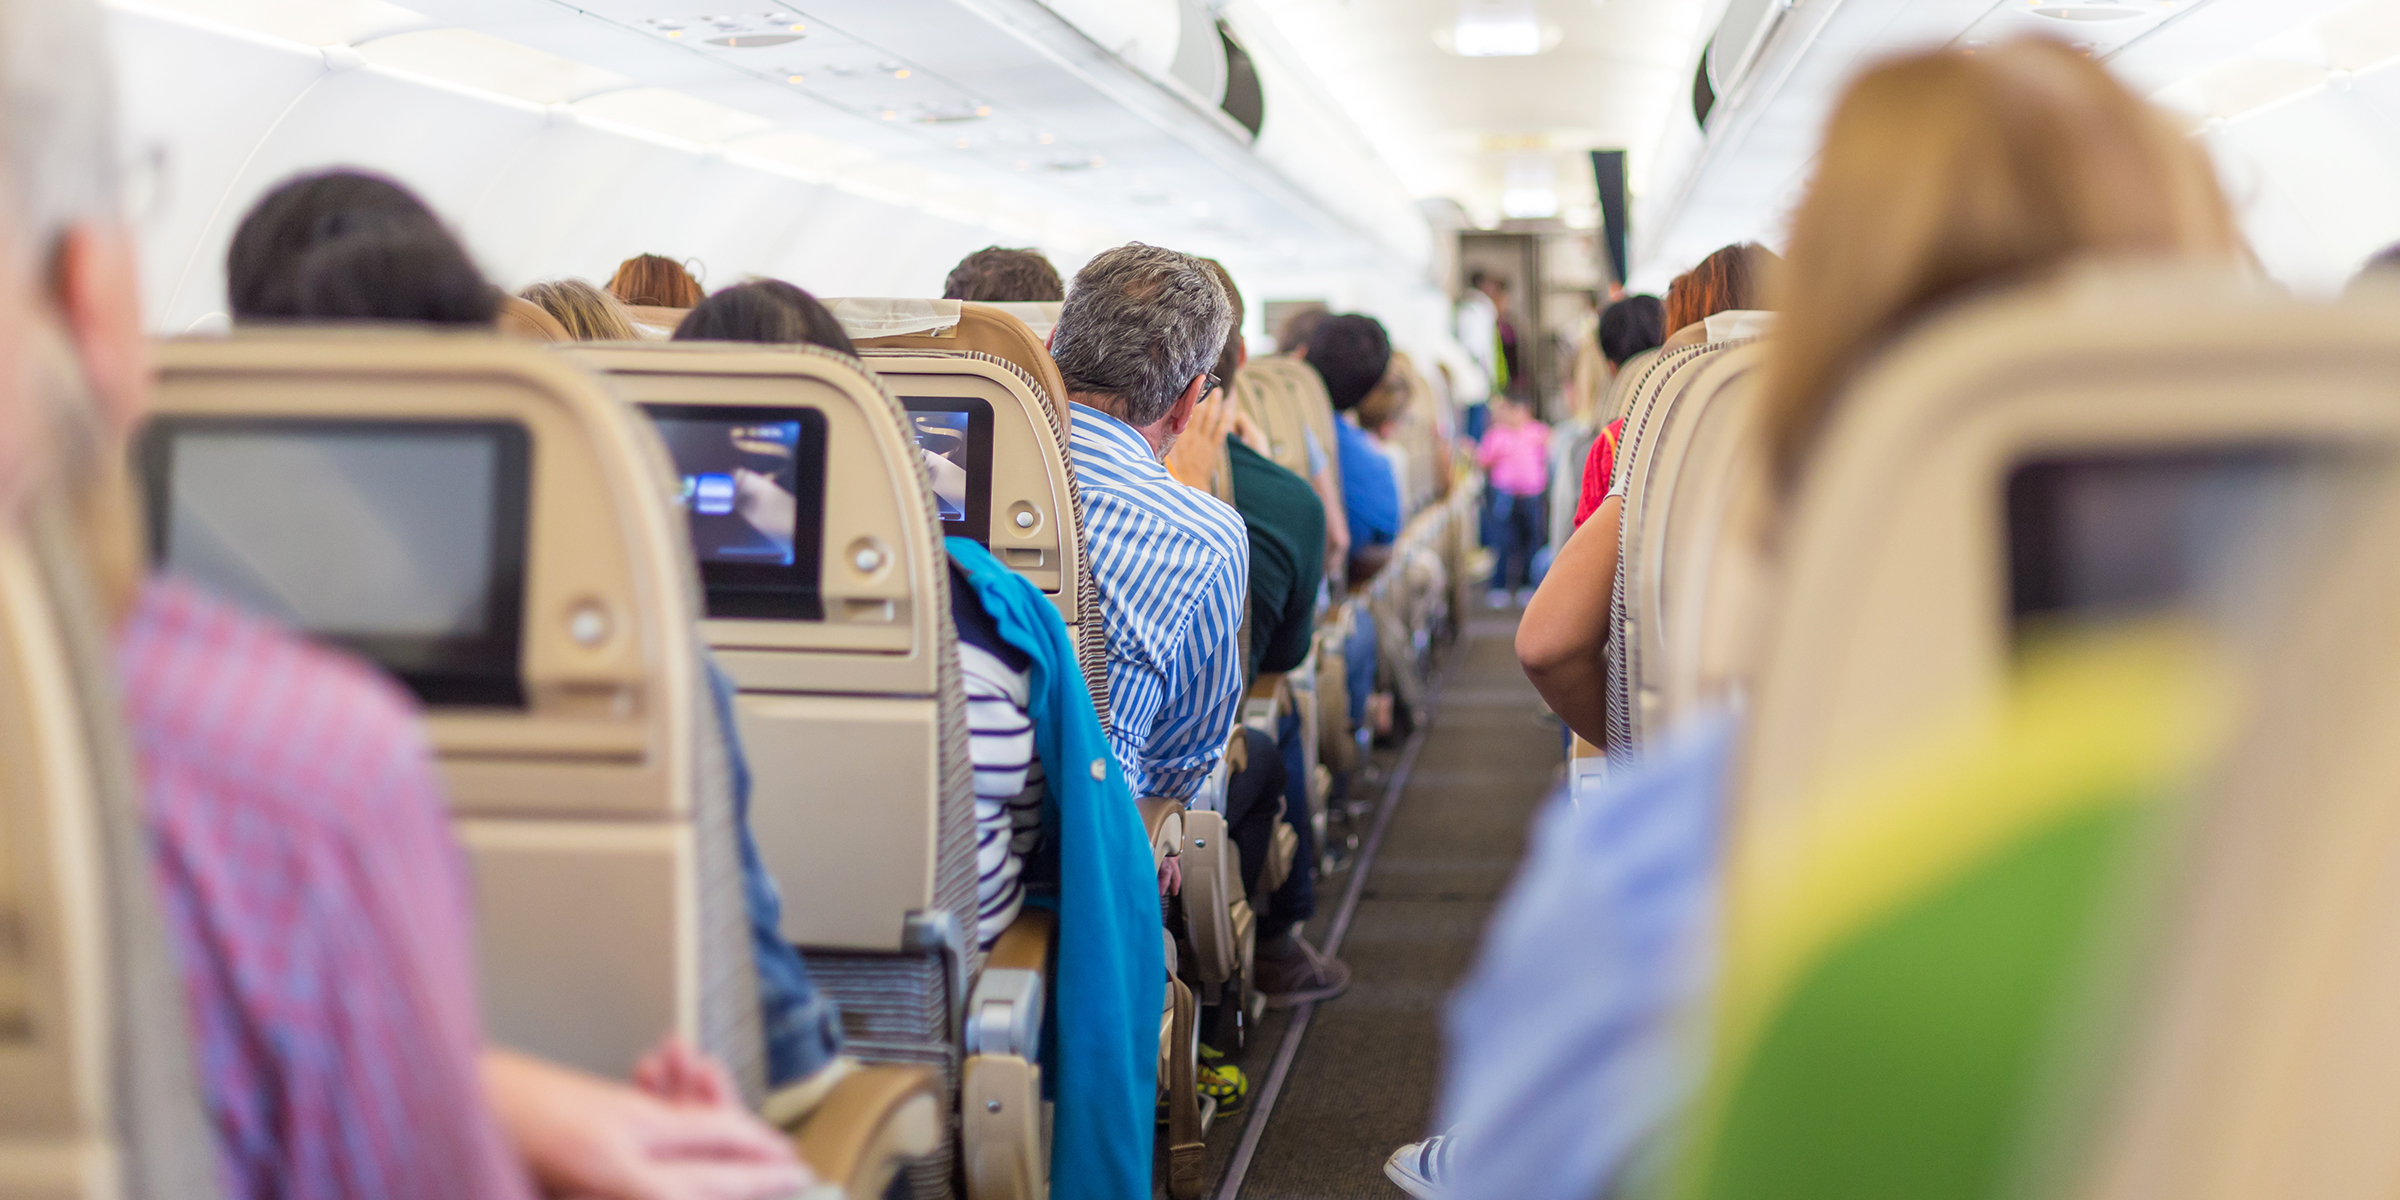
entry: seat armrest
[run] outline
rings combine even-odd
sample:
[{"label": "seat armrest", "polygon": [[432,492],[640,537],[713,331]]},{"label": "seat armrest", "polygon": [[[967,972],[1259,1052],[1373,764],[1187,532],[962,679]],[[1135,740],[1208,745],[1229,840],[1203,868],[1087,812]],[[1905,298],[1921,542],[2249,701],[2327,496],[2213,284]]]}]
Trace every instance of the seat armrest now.
[{"label": "seat armrest", "polygon": [[841,1188],[848,1197],[879,1197],[904,1160],[931,1154],[939,1145],[942,1132],[935,1075],[931,1067],[879,1065],[860,1068],[841,1080],[826,1099],[792,1134],[794,1149],[821,1181]]},{"label": "seat armrest", "polygon": [[996,941],[986,956],[986,969],[1017,969],[1045,971],[1056,939],[1057,914],[1049,910],[1026,907]]},{"label": "seat armrest", "polygon": [[1183,838],[1183,821],[1184,805],[1179,801],[1156,797],[1147,797],[1137,802],[1154,854],[1155,865],[1163,866],[1165,859],[1179,853]]},{"label": "seat armrest", "polygon": [[1055,915],[1041,910],[1026,910],[998,939],[968,1000],[964,1033],[964,1050],[968,1055],[1009,1056],[1036,1061],[1046,995],[1046,973],[1055,932]]}]

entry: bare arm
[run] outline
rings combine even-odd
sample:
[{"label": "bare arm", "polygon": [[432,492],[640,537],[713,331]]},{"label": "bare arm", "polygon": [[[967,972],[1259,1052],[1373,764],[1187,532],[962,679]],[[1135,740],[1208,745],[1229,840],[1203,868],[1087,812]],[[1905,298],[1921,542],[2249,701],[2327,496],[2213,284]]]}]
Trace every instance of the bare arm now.
[{"label": "bare arm", "polygon": [[1595,744],[1605,744],[1605,650],[1617,566],[1621,497],[1609,496],[1561,548],[1519,623],[1514,646],[1525,673],[1546,701],[1576,734]]}]

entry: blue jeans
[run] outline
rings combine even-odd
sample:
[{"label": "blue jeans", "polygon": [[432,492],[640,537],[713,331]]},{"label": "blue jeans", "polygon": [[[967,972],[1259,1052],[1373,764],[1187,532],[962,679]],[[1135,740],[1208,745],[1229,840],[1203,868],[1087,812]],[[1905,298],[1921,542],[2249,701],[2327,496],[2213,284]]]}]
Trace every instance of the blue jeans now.
[{"label": "blue jeans", "polygon": [[1297,841],[1292,870],[1281,887],[1271,896],[1270,911],[1258,918],[1257,937],[1265,942],[1312,918],[1316,910],[1314,887],[1317,866],[1314,825],[1309,799],[1300,714],[1286,713],[1279,722],[1277,740],[1285,769],[1284,818],[1294,829]]},{"label": "blue jeans", "polygon": [[1356,728],[1364,721],[1367,699],[1374,689],[1377,675],[1379,645],[1375,620],[1363,602],[1354,606],[1353,632],[1345,643],[1344,650],[1351,725]]},{"label": "blue jeans", "polygon": [[713,701],[726,740],[745,895],[757,980],[769,1089],[781,1087],[812,1075],[838,1055],[841,1043],[839,1012],[830,997],[815,989],[800,952],[780,935],[781,900],[777,886],[760,859],[748,822],[752,782],[736,721],[734,684],[710,656],[707,666]]},{"label": "blue jeans", "polygon": [[1543,539],[1546,516],[1546,497],[1539,494],[1527,496],[1495,491],[1492,495],[1492,546],[1495,552],[1494,572],[1490,584],[1492,591],[1505,591],[1530,585],[1533,577],[1533,558]]}]

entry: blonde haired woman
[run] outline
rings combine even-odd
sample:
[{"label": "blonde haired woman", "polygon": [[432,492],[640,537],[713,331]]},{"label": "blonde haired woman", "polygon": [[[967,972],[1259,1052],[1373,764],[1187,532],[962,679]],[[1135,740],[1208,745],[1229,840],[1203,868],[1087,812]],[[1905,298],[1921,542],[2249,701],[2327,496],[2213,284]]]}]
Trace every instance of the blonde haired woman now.
[{"label": "blonde haired woman", "polygon": [[532,284],[519,293],[521,298],[537,304],[560,322],[575,341],[635,340],[639,335],[623,306],[614,296],[583,280],[571,278]]},{"label": "blonde haired woman", "polygon": [[[1863,361],[1929,310],[1970,292],[2021,282],[2087,258],[2200,257],[2236,262],[2243,251],[2209,162],[2156,112],[2085,57],[2060,43],[2031,38],[1973,54],[1948,52],[1895,60],[1857,79],[1836,111],[1769,299],[1780,323],[1770,340],[1766,401],[1772,478],[1788,485],[1838,389]],[[1620,498],[1612,493],[1563,546],[1519,626],[1515,646],[1528,676],[1570,728],[1594,744],[1604,744],[1604,652],[1617,560]]]},{"label": "blonde haired woman", "polygon": [[[1977,291],[2035,279],[2091,259],[2240,259],[2240,241],[2205,158],[2095,64],[2061,44],[2027,40],[1972,55],[1945,51],[1901,59],[1870,71],[1849,89],[1830,123],[1816,178],[1795,223],[1763,396],[1770,460],[1758,491],[1761,533],[1775,524],[1774,500],[1800,472],[1843,387],[1869,358],[1933,310]],[[1448,1072],[1439,1114],[1453,1132],[1400,1149],[1387,1163],[1387,1175],[1418,1197],[1586,1198],[1625,1184],[1629,1166],[1677,1119],[1700,1072],[1674,1037],[1675,1022],[1705,998],[1713,971],[1705,918],[1717,885],[1718,813],[1739,723],[1720,715],[1700,719],[1623,771],[1580,810],[1557,799],[1539,821],[1529,854],[1446,1018]],[[1565,571],[1585,575],[1574,589],[1604,599],[1616,566],[1614,533],[1588,544],[1598,513],[1562,553],[1525,619],[1571,621],[1588,630],[1589,674],[1547,674],[1528,656],[1528,674],[1580,733],[1577,712],[1595,711],[1606,611],[1544,611]],[[1562,679],[1589,691],[1559,695]]]}]

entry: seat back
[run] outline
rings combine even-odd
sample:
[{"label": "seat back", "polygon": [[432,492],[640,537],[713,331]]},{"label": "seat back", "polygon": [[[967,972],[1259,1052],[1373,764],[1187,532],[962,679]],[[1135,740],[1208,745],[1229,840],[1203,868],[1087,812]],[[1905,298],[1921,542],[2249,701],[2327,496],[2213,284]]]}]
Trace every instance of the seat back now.
[{"label": "seat back", "polygon": [[153,556],[165,567],[381,664],[417,693],[474,873],[487,1030],[498,1042],[616,1077],[669,1030],[724,1058],[753,1099],[763,1084],[758,1015],[724,746],[695,636],[700,607],[683,528],[660,502],[672,480],[651,430],[598,383],[551,354],[489,336],[305,331],[163,345],[157,412],[141,438]]},{"label": "seat back", "polygon": [[2400,1078],[2386,1068],[2400,1042],[2400,919],[2391,866],[2400,851],[2400,746],[2389,734],[2400,714],[2400,631],[2389,615],[2400,571],[2390,532],[2400,525],[2400,495],[2374,499],[2331,568],[2309,578],[2307,606],[2275,648],[2253,724],[2200,795],[2147,978],[2137,990],[2120,1077],[2102,1103],[2074,1192],[2100,1200],[2169,1195],[2211,1200],[2237,1196],[2302,1195],[2348,1198],[2391,1194],[2400,1161],[2387,1131],[2400,1116]]},{"label": "seat back", "polygon": [[1654,494],[1649,481],[1660,443],[1684,397],[1705,374],[1704,367],[1730,346],[1720,343],[1703,343],[1659,354],[1632,385],[1617,450],[1616,479],[1623,481],[1624,502],[1619,517],[1619,567],[1611,602],[1605,707],[1608,754],[1624,759],[1640,754],[1646,734],[1637,683],[1639,645],[1647,631],[1635,624],[1643,615],[1633,607],[1624,555],[1640,551],[1645,510]]},{"label": "seat back", "polygon": [[[680,343],[572,347],[560,353],[601,373],[660,429],[682,496],[706,596],[705,638],[738,686],[737,709],[753,779],[751,827],[762,858],[784,894],[783,936],[806,950],[812,977],[843,1009],[847,1052],[869,1061],[927,1064],[943,1072],[944,1110],[955,1113],[965,1000],[980,968],[973,771],[939,511],[910,414],[860,361],[815,347]],[[755,472],[793,501],[781,541],[743,513],[732,475]],[[919,1196],[945,1190],[957,1142],[945,1137],[942,1152],[909,1170]]]},{"label": "seat back", "polygon": [[[1014,365],[1037,384],[1037,392],[1066,418],[1068,390],[1046,347],[1047,332],[1038,337],[1021,318],[1000,306],[958,301],[889,300],[848,298],[827,301],[858,349],[888,349],[962,351],[989,355]],[[907,332],[881,332],[888,328]]]},{"label": "seat back", "polygon": [[1899,747],[1932,714],[1968,713],[2000,692],[2025,637],[2085,613],[2136,614],[2276,578],[2239,551],[2302,542],[2321,522],[2295,506],[2324,500],[2317,481],[2350,478],[2350,463],[2387,470],[2400,449],[2400,320],[2386,307],[2308,307],[2213,274],[2087,273],[1973,304],[1935,319],[1872,363],[1837,403],[1776,536],[1778,603],[1766,622],[1739,776],[1737,841],[1760,841],[1801,821],[1819,822],[1834,772]]},{"label": "seat back", "polygon": [[1310,473],[1303,428],[1319,445],[1336,482],[1340,477],[1334,427],[1335,415],[1320,376],[1302,361],[1281,356],[1254,359],[1240,371],[1236,390],[1245,410],[1266,432],[1271,445],[1257,449],[1275,461],[1307,479]]},{"label": "seat back", "polygon": [[898,397],[916,425],[921,449],[954,458],[965,470],[968,493],[955,518],[948,500],[939,495],[946,532],[974,538],[1048,595],[1065,620],[1105,727],[1107,720],[1105,639],[1085,541],[1080,493],[1069,463],[1065,424],[1032,377],[1008,361],[981,352],[873,349],[864,351],[867,364]]},{"label": "seat back", "polygon": [[0,923],[9,933],[0,950],[0,1197],[111,1197],[121,1195],[213,1195],[217,1190],[216,1154],[188,1044],[182,988],[152,883],[138,784],[121,726],[97,598],[87,583],[63,509],[52,500],[38,507],[27,529],[0,536]]},{"label": "seat back", "polygon": [[558,318],[532,301],[513,295],[503,296],[496,326],[504,334],[537,343],[555,343],[575,340]]},{"label": "seat back", "polygon": [[[1692,672],[1698,665],[1687,651],[1700,635],[1686,619],[1705,615],[1704,599],[1731,489],[1746,477],[1734,457],[1766,347],[1753,343],[1717,343],[1721,351],[1697,355],[1663,383],[1627,460],[1628,484],[1620,517],[1619,595],[1621,605],[1612,657],[1620,666],[1623,745],[1638,747],[1669,728],[1701,696]],[[1682,679],[1683,687],[1671,697],[1669,679]]]}]

